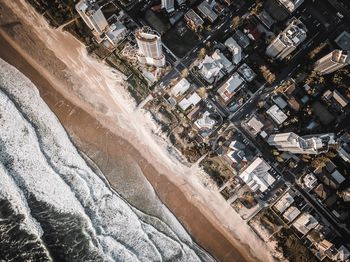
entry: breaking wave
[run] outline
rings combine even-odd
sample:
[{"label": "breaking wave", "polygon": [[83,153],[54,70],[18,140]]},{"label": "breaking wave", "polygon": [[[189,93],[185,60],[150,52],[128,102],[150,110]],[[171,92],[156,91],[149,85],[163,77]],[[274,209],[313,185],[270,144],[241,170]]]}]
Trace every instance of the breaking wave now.
[{"label": "breaking wave", "polygon": [[0,59],[0,247],[0,258],[9,261],[49,261],[53,260],[64,261],[215,261],[212,257],[192,241],[188,234],[183,234],[184,229],[177,223],[178,230],[158,218],[144,213],[131,205],[111,188],[98,169],[92,169],[73,145],[57,119],[40,97],[39,92],[31,82],[17,70]]}]

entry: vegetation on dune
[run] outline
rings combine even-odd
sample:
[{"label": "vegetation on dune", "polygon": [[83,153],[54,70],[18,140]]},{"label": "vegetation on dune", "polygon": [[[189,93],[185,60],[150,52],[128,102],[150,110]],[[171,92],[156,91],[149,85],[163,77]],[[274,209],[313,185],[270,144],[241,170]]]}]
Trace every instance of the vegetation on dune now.
[{"label": "vegetation on dune", "polygon": [[308,248],[304,246],[303,242],[296,237],[292,232],[290,229],[282,228],[275,236],[275,237],[278,242],[278,249],[283,253],[284,257],[288,259],[289,261],[302,262],[314,262],[318,261],[316,258]]},{"label": "vegetation on dune", "polygon": [[76,1],[72,0],[27,0],[35,9],[46,17],[48,17],[49,22],[54,26],[58,26],[63,24],[72,19],[73,18],[78,16],[77,12],[75,11],[75,7]]}]

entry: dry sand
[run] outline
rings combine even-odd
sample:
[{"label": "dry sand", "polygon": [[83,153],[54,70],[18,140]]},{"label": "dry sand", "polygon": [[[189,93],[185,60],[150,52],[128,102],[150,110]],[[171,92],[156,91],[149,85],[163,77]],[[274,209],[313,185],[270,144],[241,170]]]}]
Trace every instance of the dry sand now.
[{"label": "dry sand", "polygon": [[7,2],[16,13],[22,13],[23,17],[16,18],[4,4],[5,0],[0,0],[0,57],[16,67],[30,79],[38,88],[42,97],[64,125],[78,147],[95,161],[113,185],[116,177],[109,166],[127,155],[137,162],[145,176],[152,184],[160,198],[172,211],[198,243],[221,261],[254,261],[256,257],[264,261],[272,260],[266,247],[238,217],[238,216],[215,190],[205,187],[196,174],[200,172],[195,167],[190,169],[182,165],[169,155],[165,149],[164,142],[154,136],[150,130],[154,127],[148,115],[135,109],[123,87],[122,75],[112,71],[101,63],[87,56],[84,48],[71,35],[49,28],[43,19],[35,14],[31,8],[19,2]]}]

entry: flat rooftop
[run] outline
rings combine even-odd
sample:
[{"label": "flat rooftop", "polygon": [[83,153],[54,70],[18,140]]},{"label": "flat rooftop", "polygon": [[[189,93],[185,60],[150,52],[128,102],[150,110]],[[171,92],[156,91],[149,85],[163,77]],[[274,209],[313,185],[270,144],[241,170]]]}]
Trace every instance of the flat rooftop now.
[{"label": "flat rooftop", "polygon": [[335,43],[343,50],[345,50],[350,51],[350,33],[346,31],[344,31],[335,39]]}]

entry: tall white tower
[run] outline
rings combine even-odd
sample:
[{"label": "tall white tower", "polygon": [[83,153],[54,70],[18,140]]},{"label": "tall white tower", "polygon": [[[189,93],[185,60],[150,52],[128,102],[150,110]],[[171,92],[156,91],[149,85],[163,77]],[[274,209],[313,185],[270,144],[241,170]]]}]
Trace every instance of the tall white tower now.
[{"label": "tall white tower", "polygon": [[327,152],[329,144],[335,143],[333,134],[329,134],[317,135],[306,137],[301,137],[296,134],[292,132],[287,133],[283,133],[272,135],[270,135],[267,141],[269,145],[274,146],[281,151],[285,151],[296,154],[317,154]]},{"label": "tall white tower", "polygon": [[153,31],[149,27],[144,27],[138,30],[137,30],[135,34],[137,43],[139,48],[138,53],[138,59],[140,63],[145,64],[152,65],[158,67],[163,67],[165,64],[165,58],[163,53],[162,48],[161,38]]},{"label": "tall white tower", "polygon": [[77,11],[87,25],[91,30],[95,30],[100,35],[104,32],[108,25],[108,23],[105,17],[97,3],[90,1],[86,0],[82,0],[77,3],[75,7]]}]

